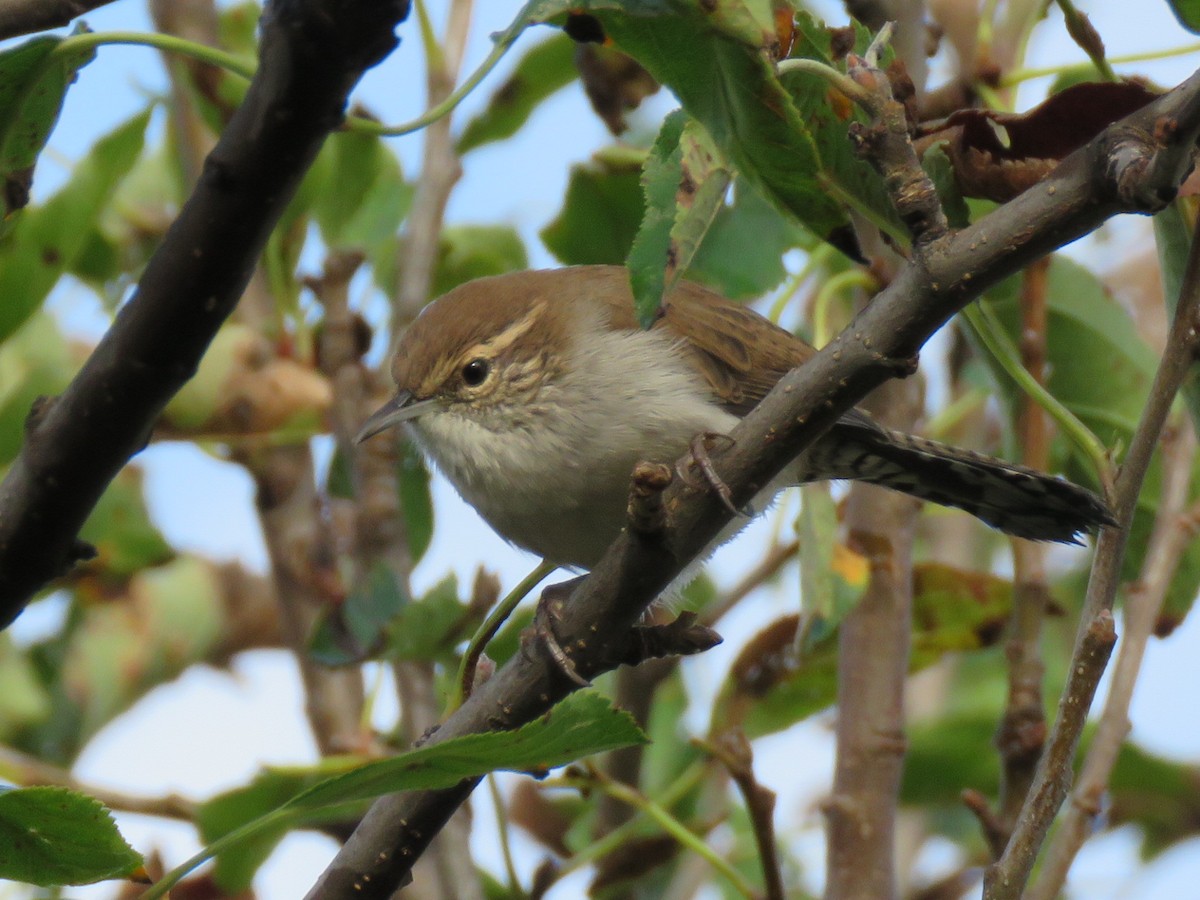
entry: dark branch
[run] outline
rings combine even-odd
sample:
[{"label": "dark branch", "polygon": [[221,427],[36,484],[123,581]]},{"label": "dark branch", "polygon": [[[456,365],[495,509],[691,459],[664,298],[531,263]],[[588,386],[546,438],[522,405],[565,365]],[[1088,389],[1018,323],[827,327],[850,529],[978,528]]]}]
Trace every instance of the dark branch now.
[{"label": "dark branch", "polygon": [[[1056,248],[1094,230],[1101,222],[1121,212],[1154,213],[1170,200],[1191,166],[1193,147],[1200,128],[1200,72],[1177,89],[1110,128],[1068,158],[1048,178],[968,229],[930,241],[849,327],[803,367],[790,373],[734,431],[735,445],[712,456],[717,473],[741,506],[841,415],[915,356],[925,341],[958,310],[994,284]],[[554,627],[582,675],[596,675],[598,661],[612,658],[646,607],[718,533],[731,515],[711,492],[676,482],[664,498],[670,517],[670,551],[658,551],[623,533],[593,572],[577,587]],[[310,893],[309,898],[387,898],[407,877],[413,860],[474,784],[467,782],[453,789],[388,796],[377,802]],[[465,734],[513,727],[540,715],[574,687],[544,653],[518,653],[429,738],[435,742]]]},{"label": "dark branch", "polygon": [[44,406],[28,427],[25,445],[0,487],[0,627],[11,623],[35,592],[73,563],[75,536],[109,481],[145,443],[162,407],[194,372],[212,337],[237,303],[270,232],[329,132],[341,124],[349,92],[366,69],[383,59],[395,46],[394,28],[408,13],[408,0],[274,0],[263,13],[259,69],[245,98],[207,161],[198,186],[147,267],[136,292],[64,394]]},{"label": "dark branch", "polygon": [[0,40],[11,38],[69,24],[76,18],[96,8],[107,5],[114,0],[0,0]]}]

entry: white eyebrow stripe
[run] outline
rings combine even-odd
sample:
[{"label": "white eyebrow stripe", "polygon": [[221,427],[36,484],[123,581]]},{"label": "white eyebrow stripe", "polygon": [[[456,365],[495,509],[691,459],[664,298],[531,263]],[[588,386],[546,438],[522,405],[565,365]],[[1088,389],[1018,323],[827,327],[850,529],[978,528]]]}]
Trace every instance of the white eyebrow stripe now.
[{"label": "white eyebrow stripe", "polygon": [[481,355],[494,357],[499,355],[532,329],[537,323],[545,309],[545,303],[539,302],[534,304],[527,314],[509,326],[493,338],[470,347],[460,355],[459,359],[463,360]]}]

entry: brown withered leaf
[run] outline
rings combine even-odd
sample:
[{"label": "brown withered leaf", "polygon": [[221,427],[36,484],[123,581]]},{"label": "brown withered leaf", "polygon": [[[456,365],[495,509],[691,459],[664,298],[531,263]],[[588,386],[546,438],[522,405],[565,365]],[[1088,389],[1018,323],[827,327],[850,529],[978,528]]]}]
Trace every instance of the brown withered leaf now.
[{"label": "brown withered leaf", "polygon": [[935,128],[923,130],[917,142],[919,154],[930,145],[944,140],[962,195],[1005,202],[1046,177],[1062,159],[1089,141],[1104,128],[1151,102],[1158,94],[1143,83],[1134,80],[1115,83],[1082,83],[1065,89],[1025,113],[1011,114],[982,109],[959,110]]},{"label": "brown withered leaf", "polygon": [[597,896],[614,885],[632,881],[659,866],[668,863],[678,854],[680,844],[671,836],[659,835],[651,837],[630,840],[602,858],[596,865],[596,874],[589,888],[589,896]]},{"label": "brown withered leaf", "polygon": [[776,59],[784,59],[790,56],[796,35],[795,20],[795,14],[793,10],[786,2],[776,2],[773,6],[773,15],[776,35],[778,39],[778,46],[775,50]]},{"label": "brown withered leaf", "polygon": [[521,780],[516,784],[508,803],[508,816],[510,823],[518,826],[539,843],[562,858],[571,857],[571,851],[565,842],[565,837],[572,824],[571,817],[558,805],[547,798],[538,784],[529,780]]},{"label": "brown withered leaf", "polygon": [[781,617],[769,625],[748,641],[736,658],[730,670],[730,679],[737,687],[739,693],[751,696],[761,696],[771,689],[778,681],[793,673],[796,664],[792,654],[793,645],[800,620],[798,615],[792,614]]},{"label": "brown withered leaf", "polygon": [[637,108],[644,99],[660,90],[658,82],[633,58],[613,48],[591,43],[581,43],[576,47],[575,60],[585,91],[594,110],[599,115],[613,135],[619,135],[627,128],[625,113]]}]

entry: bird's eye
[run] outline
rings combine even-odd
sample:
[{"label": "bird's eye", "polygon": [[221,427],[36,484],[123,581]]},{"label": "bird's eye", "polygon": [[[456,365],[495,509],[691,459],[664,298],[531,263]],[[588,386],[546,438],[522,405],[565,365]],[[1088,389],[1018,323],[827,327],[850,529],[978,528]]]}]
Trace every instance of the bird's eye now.
[{"label": "bird's eye", "polygon": [[489,375],[490,369],[489,364],[486,360],[477,358],[472,360],[465,365],[462,370],[462,378],[465,384],[470,387],[476,387],[483,383]]}]

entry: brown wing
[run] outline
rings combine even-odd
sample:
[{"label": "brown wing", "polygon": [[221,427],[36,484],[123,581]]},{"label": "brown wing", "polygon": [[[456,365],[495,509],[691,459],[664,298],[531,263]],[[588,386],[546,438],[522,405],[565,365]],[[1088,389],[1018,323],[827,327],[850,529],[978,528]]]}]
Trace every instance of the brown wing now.
[{"label": "brown wing", "polygon": [[[682,282],[672,291],[654,328],[665,329],[681,340],[713,391],[727,409],[740,417],[748,413],[788,371],[814,356],[815,348],[751,310],[693,282]],[[578,298],[605,305],[613,327],[636,328],[628,272],[620,266],[588,266],[556,271],[573,273],[572,290]],[[878,432],[880,427],[864,413],[852,409],[842,419],[843,426]]]},{"label": "brown wing", "polygon": [[[731,412],[742,417],[754,407],[788,371],[812,357],[816,351],[812,346],[747,307],[730,300],[710,289],[691,282],[680,282],[669,296],[654,329],[665,329],[681,340],[718,399]],[[574,291],[606,306],[614,328],[637,328],[627,270],[617,266],[587,266],[558,272],[574,272]],[[867,418],[856,410],[847,416],[852,422]]]},{"label": "brown wing", "polygon": [[694,356],[697,366],[725,406],[737,415],[744,415],[760,401],[783,375],[812,356],[815,351],[810,345],[746,307],[730,301],[710,290],[691,283],[681,283],[671,294],[664,307],[665,313],[655,327],[667,329],[682,338]]}]

